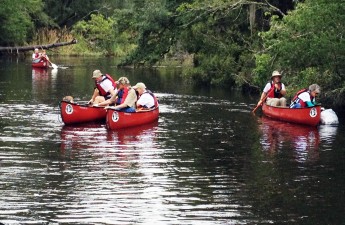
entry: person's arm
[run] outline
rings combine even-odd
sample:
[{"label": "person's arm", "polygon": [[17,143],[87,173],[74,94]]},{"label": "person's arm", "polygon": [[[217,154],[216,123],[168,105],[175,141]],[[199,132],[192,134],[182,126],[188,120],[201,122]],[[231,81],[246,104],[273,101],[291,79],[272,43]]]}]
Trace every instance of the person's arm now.
[{"label": "person's arm", "polygon": [[310,101],[306,101],[307,107],[312,107],[316,105],[314,104]]},{"label": "person's arm", "polygon": [[117,106],[115,106],[115,109],[121,109],[127,107],[134,107],[135,109],[135,104],[137,100],[137,96],[135,91],[132,89],[131,89],[128,94],[124,102],[121,104]]},{"label": "person's arm", "polygon": [[88,103],[88,104],[92,104],[97,96],[99,96],[99,91],[96,87],[94,90],[93,96],[92,94],[92,97]]},{"label": "person's arm", "polygon": [[97,105],[99,106],[106,106],[115,102],[116,101],[117,93],[117,88],[116,90],[112,89],[110,89],[109,92],[110,93],[112,97],[109,99],[102,102]]},{"label": "person's arm", "polygon": [[263,104],[263,100],[264,100],[267,94],[268,93],[263,92],[258,103],[257,104],[258,106]]}]

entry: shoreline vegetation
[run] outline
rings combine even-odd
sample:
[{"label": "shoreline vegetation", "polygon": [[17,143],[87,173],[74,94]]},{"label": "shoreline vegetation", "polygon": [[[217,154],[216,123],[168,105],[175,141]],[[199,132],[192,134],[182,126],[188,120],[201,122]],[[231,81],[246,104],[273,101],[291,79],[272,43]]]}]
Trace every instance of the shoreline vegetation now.
[{"label": "shoreline vegetation", "polygon": [[283,80],[288,88],[288,97],[313,83],[318,83],[322,89],[320,101],[331,107],[345,108],[345,23],[345,5],[336,0],[327,0],[279,1],[275,0],[261,1],[252,0],[248,1],[220,1],[216,0],[202,1],[197,0],[175,1],[163,1],[159,0],[139,1],[102,0],[86,2],[79,0],[58,3],[52,0],[29,0],[13,5],[10,0],[5,0],[0,11],[0,16],[7,21],[6,26],[0,26],[0,46],[38,45],[75,40],[79,43],[48,50],[48,55],[100,57],[115,57],[123,59],[117,66],[122,67],[186,67],[182,76],[197,85],[205,85],[229,88],[239,88],[248,93],[260,93],[274,69],[283,72]]}]

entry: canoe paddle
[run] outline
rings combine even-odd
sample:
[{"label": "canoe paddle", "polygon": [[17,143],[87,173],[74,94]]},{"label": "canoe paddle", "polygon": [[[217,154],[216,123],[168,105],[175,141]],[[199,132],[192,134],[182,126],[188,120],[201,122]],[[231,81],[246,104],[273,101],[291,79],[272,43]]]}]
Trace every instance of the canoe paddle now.
[{"label": "canoe paddle", "polygon": [[270,91],[270,92],[268,92],[264,98],[263,97],[262,104],[256,106],[252,111],[253,114],[255,114],[255,112],[261,105],[262,107],[262,105],[270,94],[271,94],[271,92],[275,90],[274,89],[273,87]]},{"label": "canoe paddle", "polygon": [[53,68],[53,69],[57,69],[58,67],[56,64],[52,63],[49,59],[45,57],[46,60],[50,63]]}]

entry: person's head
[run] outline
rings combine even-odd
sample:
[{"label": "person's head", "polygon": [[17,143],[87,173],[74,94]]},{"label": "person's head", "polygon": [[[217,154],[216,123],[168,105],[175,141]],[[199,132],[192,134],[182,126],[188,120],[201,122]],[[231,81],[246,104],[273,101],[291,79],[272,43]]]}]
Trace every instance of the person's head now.
[{"label": "person's head", "polygon": [[121,89],[125,87],[125,86],[129,86],[130,84],[130,82],[127,77],[120,77],[116,82],[117,86],[118,84],[118,89]]},{"label": "person's head", "polygon": [[39,51],[38,47],[37,49],[36,47],[34,50],[35,53],[38,53]]},{"label": "person's head", "polygon": [[146,85],[144,83],[140,82],[138,83],[134,86],[133,87],[134,89],[138,91],[139,95],[141,95],[146,89]]},{"label": "person's head", "polygon": [[94,70],[93,72],[92,79],[95,79],[97,81],[101,78],[103,74],[102,74],[100,70]]},{"label": "person's head", "polygon": [[282,76],[280,72],[278,71],[273,71],[271,78],[273,82],[274,80],[275,83],[280,82]]},{"label": "person's head", "polygon": [[65,96],[63,99],[63,101],[68,101],[66,102],[74,103],[74,100],[72,96]]},{"label": "person's head", "polygon": [[316,84],[313,84],[309,86],[309,91],[312,96],[315,97],[320,94],[321,90],[320,86]]}]

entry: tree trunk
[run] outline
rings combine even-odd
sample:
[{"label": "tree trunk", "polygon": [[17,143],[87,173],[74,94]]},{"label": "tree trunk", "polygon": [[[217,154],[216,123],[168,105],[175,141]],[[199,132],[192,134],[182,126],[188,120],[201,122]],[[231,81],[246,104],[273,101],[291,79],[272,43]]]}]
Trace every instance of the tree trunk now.
[{"label": "tree trunk", "polygon": [[74,39],[72,41],[68,42],[55,43],[51,44],[43,45],[25,46],[17,47],[0,47],[0,52],[6,52],[10,54],[18,54],[19,52],[32,51],[36,48],[41,49],[47,49],[54,48],[67,45],[76,44],[78,40]]}]

